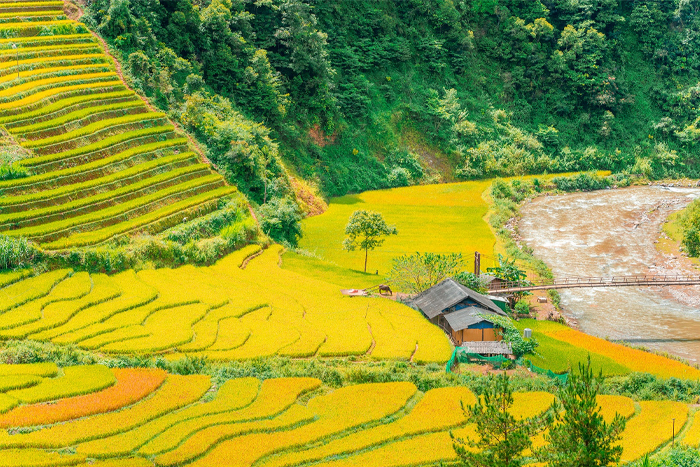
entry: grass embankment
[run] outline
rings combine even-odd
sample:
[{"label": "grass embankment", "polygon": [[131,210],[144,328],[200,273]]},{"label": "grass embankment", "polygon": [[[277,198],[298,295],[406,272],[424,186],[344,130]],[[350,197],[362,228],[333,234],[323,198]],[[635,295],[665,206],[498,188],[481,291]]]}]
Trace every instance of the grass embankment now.
[{"label": "grass embankment", "polygon": [[[253,377],[226,378],[215,385],[207,375],[178,376],[152,369],[110,370],[102,366],[84,367],[97,374],[109,376],[111,385],[95,384],[74,395],[52,391],[76,371],[70,367],[62,369],[46,364],[32,365],[0,365],[0,375],[26,376],[36,382],[32,388],[9,391],[13,396],[31,391],[55,402],[49,405],[15,399],[19,407],[0,409],[0,444],[0,456],[26,466],[91,464],[94,458],[117,465],[158,466],[185,465],[224,465],[282,467],[318,463],[329,466],[354,465],[392,466],[421,465],[456,460],[449,431],[460,437],[474,437],[474,426],[467,422],[462,406],[475,403],[476,396],[467,387],[446,387],[421,391],[411,382],[372,383],[330,387],[318,379],[306,377],[269,378],[262,381]],[[598,400],[604,418],[609,422],[617,412],[628,419],[628,425],[622,435],[623,460],[633,460],[667,442],[673,433],[664,426],[671,416],[681,428],[688,419],[689,407],[684,403],[665,401],[635,402],[623,396],[600,396]],[[541,392],[516,393],[512,413],[517,417],[531,417],[546,410],[554,400],[553,394]],[[694,443],[693,430],[688,430],[688,443]],[[0,387],[0,396],[11,397]],[[101,379],[85,377],[85,381]]]}]

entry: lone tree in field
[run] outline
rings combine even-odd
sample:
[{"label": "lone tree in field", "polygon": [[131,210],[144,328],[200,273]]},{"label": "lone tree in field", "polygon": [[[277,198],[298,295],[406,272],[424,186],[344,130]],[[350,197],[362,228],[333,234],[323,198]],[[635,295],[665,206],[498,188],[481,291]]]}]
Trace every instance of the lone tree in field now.
[{"label": "lone tree in field", "polygon": [[551,416],[549,411],[537,417],[516,419],[510,412],[514,400],[507,373],[503,373],[496,378],[492,378],[483,395],[477,399],[477,403],[464,410],[470,422],[476,424],[476,440],[469,439],[465,440],[453,437],[453,445],[456,453],[461,460],[461,465],[467,467],[521,467],[525,461],[523,452],[532,447],[531,437],[545,429]]},{"label": "lone tree in field", "polygon": [[399,234],[397,230],[394,226],[387,225],[381,213],[371,211],[357,210],[350,217],[345,230],[346,237],[343,242],[343,249],[349,251],[354,251],[357,249],[364,249],[365,255],[364,272],[367,272],[367,262],[368,250],[373,250],[377,247],[382,245],[386,236]]},{"label": "lone tree in field", "polygon": [[560,407],[555,407],[556,417],[545,437],[547,444],[536,453],[539,460],[553,467],[602,467],[619,463],[623,448],[617,444],[625,427],[626,421],[621,415],[617,414],[614,420],[608,425],[603,419],[596,398],[598,391],[600,378],[596,379],[593,374],[589,354],[586,366],[579,363],[579,375],[572,372],[565,387],[559,391]]}]

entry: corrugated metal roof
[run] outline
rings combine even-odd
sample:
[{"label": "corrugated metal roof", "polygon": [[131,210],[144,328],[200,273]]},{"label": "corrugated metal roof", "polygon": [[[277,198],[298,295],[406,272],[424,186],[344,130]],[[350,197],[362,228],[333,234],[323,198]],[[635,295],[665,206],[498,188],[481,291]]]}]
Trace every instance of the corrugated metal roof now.
[{"label": "corrugated metal roof", "polygon": [[465,351],[470,353],[484,355],[488,354],[497,355],[513,355],[511,344],[500,341],[473,341],[471,342],[464,342],[461,347]]},{"label": "corrugated metal roof", "polygon": [[483,308],[473,307],[474,306],[445,314],[444,316],[451,328],[455,331],[465,329],[474,324],[484,321],[492,322],[482,317],[478,314],[486,315],[493,314]]},{"label": "corrugated metal roof", "polygon": [[430,319],[435,317],[442,313],[445,309],[449,308],[466,299],[470,298],[487,309],[505,317],[507,315],[492,301],[486,297],[462,285],[450,278],[448,278],[418,295],[412,300],[412,304],[419,309]]}]

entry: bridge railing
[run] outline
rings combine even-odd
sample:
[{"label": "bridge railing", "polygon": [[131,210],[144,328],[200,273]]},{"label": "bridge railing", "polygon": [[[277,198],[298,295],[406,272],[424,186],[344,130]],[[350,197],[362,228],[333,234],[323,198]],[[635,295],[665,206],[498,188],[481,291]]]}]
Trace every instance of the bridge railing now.
[{"label": "bridge railing", "polygon": [[548,281],[506,281],[490,284],[489,291],[497,291],[505,289],[514,289],[525,290],[535,288],[549,287],[556,288],[563,288],[567,286],[589,286],[634,285],[672,284],[681,283],[700,283],[700,275],[629,275],[627,276],[597,277],[569,277],[556,279]]}]

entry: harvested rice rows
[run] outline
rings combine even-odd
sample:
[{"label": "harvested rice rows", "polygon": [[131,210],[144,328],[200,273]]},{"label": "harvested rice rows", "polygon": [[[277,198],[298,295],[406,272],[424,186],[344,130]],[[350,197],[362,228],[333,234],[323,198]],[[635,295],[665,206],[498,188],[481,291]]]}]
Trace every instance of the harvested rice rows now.
[{"label": "harvested rice rows", "polygon": [[210,267],[202,268],[190,266],[174,269],[127,271],[113,276],[61,270],[13,282],[0,289],[0,339],[23,338],[65,344],[116,354],[165,352],[169,358],[188,355],[216,360],[240,360],[273,355],[296,357],[366,355],[369,351],[371,358],[409,360],[420,362],[445,362],[452,352],[444,334],[411,308],[385,299],[342,297],[335,286],[279,268],[279,247],[270,248],[249,262],[244,270],[239,267],[244,258],[256,252],[260,247],[251,246],[227,257]]},{"label": "harvested rice rows", "polygon": [[[438,462],[455,460],[450,432],[461,438],[475,437],[474,426],[468,424],[461,406],[475,403],[475,396],[465,387],[438,388],[422,393],[410,382],[361,384],[334,389],[321,387],[321,381],[313,378],[282,378],[260,381],[254,378],[232,379],[215,388],[207,375],[178,376],[151,369],[110,370],[102,367],[99,372],[113,375],[113,385],[100,390],[100,377],[84,378],[95,382],[94,389],[83,395],[62,397],[47,390],[45,399],[51,398],[52,404],[28,403],[0,413],[0,459],[24,466],[61,465],[134,465],[138,466],[219,465],[286,467],[306,465],[343,466],[368,465],[384,467],[389,466],[432,465]],[[638,415],[629,411],[635,404],[627,398],[610,397],[601,399],[603,410],[612,415],[616,406],[630,419],[623,437],[624,459],[635,459],[670,439],[671,432],[662,428],[666,416],[676,416],[683,424],[689,408],[682,404],[663,402],[642,402]],[[32,377],[41,381],[35,387],[52,388],[52,382],[70,377],[68,370],[38,365],[0,365],[0,374]],[[540,413],[551,405],[554,397],[545,393],[516,393],[513,411],[524,416]],[[94,366],[83,371],[98,372]],[[210,390],[214,397],[204,397]]]},{"label": "harvested rice rows", "polygon": [[0,182],[0,233],[10,236],[30,238],[47,249],[64,249],[99,244],[117,236],[144,231],[154,233],[169,227],[184,217],[191,219],[214,209],[218,200],[234,191],[190,150],[186,139],[177,133],[165,114],[151,111],[117,76],[111,59],[83,24],[65,18],[61,1],[39,2],[0,2],[0,123],[31,155],[18,162],[30,172],[28,177]]}]

